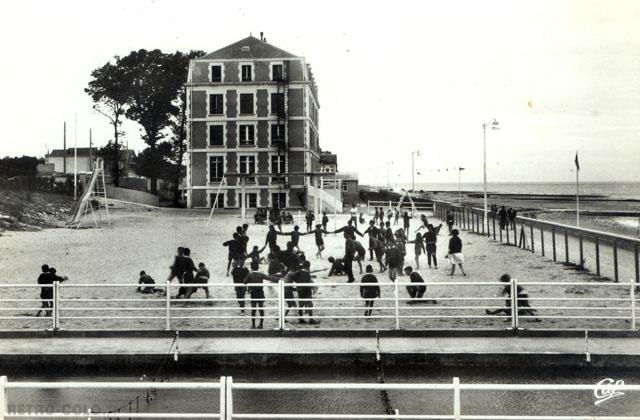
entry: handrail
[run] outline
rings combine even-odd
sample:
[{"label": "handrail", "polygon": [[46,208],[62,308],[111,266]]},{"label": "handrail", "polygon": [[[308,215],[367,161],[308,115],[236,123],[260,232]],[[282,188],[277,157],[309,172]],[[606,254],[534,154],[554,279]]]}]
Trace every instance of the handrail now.
[{"label": "handrail", "polygon": [[[640,392],[640,385],[611,380],[607,383],[600,382],[596,384],[550,384],[528,383],[511,384],[481,383],[460,383],[459,378],[455,377],[448,383],[341,383],[329,382],[287,383],[273,382],[253,383],[234,382],[232,377],[221,376],[219,382],[111,382],[65,381],[59,382],[11,381],[5,376],[0,376],[0,420],[11,418],[111,418],[118,417],[139,418],[218,418],[222,420],[239,419],[393,419],[451,419],[455,420],[470,419],[486,420],[491,419],[520,420],[583,419],[595,420],[600,419],[639,420],[640,416],[600,416],[580,415],[562,416],[540,415],[482,415],[462,413],[463,397],[469,391],[545,392],[552,391],[572,392],[577,391],[591,391],[597,399],[602,390],[621,392]],[[402,407],[396,407],[393,414],[317,413],[238,413],[234,405],[234,394],[236,390],[291,391],[310,390],[314,391],[357,390],[386,391],[392,390],[429,391],[453,391],[452,414],[443,413],[435,414],[421,412],[421,414],[401,414]],[[128,414],[122,411],[93,413],[89,408],[86,413],[70,412],[44,412],[40,406],[36,413],[25,412],[20,404],[16,405],[9,404],[7,389],[93,389],[116,390],[129,389],[164,390],[185,389],[207,391],[211,390],[218,391],[220,402],[219,412],[211,413],[167,412],[132,412],[130,405]],[[347,392],[339,394],[338,398],[351,395]]]},{"label": "handrail", "polygon": [[[550,221],[525,217],[523,216],[516,216],[516,221],[524,221],[530,224],[543,225],[558,228],[576,233],[585,233],[591,236],[595,236],[608,238],[612,240],[631,242],[631,243],[640,245],[640,239],[632,237],[588,228],[578,227]],[[484,213],[484,208],[462,205],[440,200],[432,200],[436,203],[439,203],[450,207],[459,208],[467,208],[479,213]]]},{"label": "handrail", "polygon": [[[305,311],[309,319],[326,320],[340,325],[339,320],[359,319],[366,320],[356,328],[365,330],[388,329],[434,329],[437,325],[433,320],[458,320],[451,328],[505,329],[500,321],[511,321],[510,329],[517,330],[524,327],[540,329],[559,327],[543,320],[564,319],[572,329],[637,329],[637,300],[635,283],[589,282],[550,282],[513,280],[509,283],[493,281],[437,281],[424,283],[426,290],[417,295],[419,284],[399,279],[395,282],[382,281],[376,285],[382,293],[371,301],[371,311],[365,309],[368,300],[359,293],[372,285],[331,281],[305,284],[279,282],[239,285],[231,282],[141,285],[137,283],[107,284],[86,284],[54,283],[52,299],[3,298],[0,310],[0,328],[5,330],[31,328],[38,329],[48,326],[53,329],[82,329],[91,320],[89,328],[98,330],[143,328],[171,330],[184,328],[183,321],[199,321],[186,324],[192,329],[242,329],[240,320],[245,319],[272,327],[272,320],[277,320],[277,330],[294,329],[298,326],[284,324],[290,320],[305,320]],[[86,298],[83,290],[135,289],[146,287],[169,291],[164,295],[142,295],[138,298],[120,298],[112,296]],[[191,288],[208,287],[215,297],[203,298],[177,299],[172,290]],[[233,296],[239,287],[250,291],[256,287],[265,287],[265,297],[256,299],[261,306],[252,307],[249,292],[246,299]],[[310,288],[331,288],[339,291],[328,295],[288,297],[291,290],[301,291]],[[553,291],[559,288],[582,287],[601,292],[578,296],[559,296]],[[545,286],[546,292],[522,298],[514,292],[520,287]],[[5,295],[12,296],[11,286],[19,293],[34,293],[20,285],[5,286]],[[25,312],[43,311],[52,317],[36,318]],[[482,325],[469,324],[473,319],[496,320]],[[248,317],[252,308],[262,311],[256,316]],[[505,286],[511,290],[511,300],[504,294]],[[539,311],[531,312],[526,302]],[[519,320],[539,322],[522,324]],[[43,308],[37,308],[37,301],[42,302]]]}]

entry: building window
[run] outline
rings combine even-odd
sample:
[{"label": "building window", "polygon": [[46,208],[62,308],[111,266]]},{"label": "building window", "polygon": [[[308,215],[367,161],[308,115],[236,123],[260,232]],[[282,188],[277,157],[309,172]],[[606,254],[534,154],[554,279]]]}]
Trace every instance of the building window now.
[{"label": "building window", "polygon": [[240,94],[240,114],[254,114],[254,101],[253,94]]},{"label": "building window", "polygon": [[239,129],[240,129],[239,140],[240,146],[251,146],[255,145],[255,129],[253,125],[240,125]]},{"label": "building window", "polygon": [[211,77],[210,81],[213,82],[221,82],[222,80],[222,66],[220,65],[213,65],[210,67]]},{"label": "building window", "polygon": [[283,65],[281,64],[276,64],[272,65],[272,80],[275,81],[282,81],[283,79]]},{"label": "building window", "polygon": [[209,156],[209,182],[220,182],[224,175],[224,156]]},{"label": "building window", "polygon": [[252,81],[252,66],[250,65],[242,65],[241,68],[242,75],[242,79],[240,79],[244,82],[248,82]]},{"label": "building window", "polygon": [[272,174],[283,174],[285,171],[285,156],[283,155],[273,155],[271,158],[271,170]]},{"label": "building window", "polygon": [[245,204],[246,208],[257,208],[257,198],[258,194],[256,193],[245,193]]},{"label": "building window", "polygon": [[278,114],[283,115],[284,113],[284,95],[281,93],[272,93],[271,96],[271,113],[274,114]]},{"label": "building window", "polygon": [[223,95],[221,94],[212,94],[210,95],[209,96],[209,114],[214,115],[220,115],[224,113],[223,106]]},{"label": "building window", "polygon": [[[249,156],[245,155],[239,157],[240,168],[239,173],[248,175],[255,174],[256,159],[255,156]],[[255,182],[255,177],[246,177],[246,182]]]},{"label": "building window", "polygon": [[272,124],[271,127],[271,142],[274,143],[285,140],[285,128],[284,124]]},{"label": "building window", "polygon": [[209,146],[223,146],[224,142],[224,130],[222,125],[210,125],[209,128]]},{"label": "building window", "polygon": [[343,192],[347,192],[349,191],[348,186],[348,184],[344,182],[342,182],[341,185],[341,189]]},{"label": "building window", "polygon": [[286,193],[272,193],[271,197],[272,199],[272,206],[276,207],[281,209],[286,207],[287,197],[286,198]]},{"label": "building window", "polygon": [[220,208],[224,208],[225,196],[224,192],[219,192],[217,195],[217,203],[216,200],[216,194],[211,192],[210,197],[210,207]]}]

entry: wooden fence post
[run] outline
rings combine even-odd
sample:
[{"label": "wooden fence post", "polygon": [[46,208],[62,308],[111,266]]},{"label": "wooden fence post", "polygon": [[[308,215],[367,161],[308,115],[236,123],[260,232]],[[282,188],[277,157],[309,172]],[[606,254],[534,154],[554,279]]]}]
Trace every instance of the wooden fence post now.
[{"label": "wooden fence post", "polygon": [[596,236],[595,240],[595,244],[596,264],[596,272],[597,276],[600,276],[600,255],[599,238],[600,237]]},{"label": "wooden fence post", "polygon": [[557,261],[556,248],[556,241],[555,228],[552,228],[552,239],[553,257],[553,261],[555,262]]}]

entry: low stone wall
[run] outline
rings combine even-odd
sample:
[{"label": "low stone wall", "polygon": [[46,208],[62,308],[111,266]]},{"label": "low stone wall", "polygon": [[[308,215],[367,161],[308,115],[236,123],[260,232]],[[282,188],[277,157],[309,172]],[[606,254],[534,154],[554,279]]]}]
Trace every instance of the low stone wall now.
[{"label": "low stone wall", "polygon": [[159,200],[158,196],[148,193],[140,191],[122,188],[115,187],[107,184],[106,188],[107,196],[114,199],[118,200],[127,201],[135,203],[140,204],[155,206],[159,206]]}]

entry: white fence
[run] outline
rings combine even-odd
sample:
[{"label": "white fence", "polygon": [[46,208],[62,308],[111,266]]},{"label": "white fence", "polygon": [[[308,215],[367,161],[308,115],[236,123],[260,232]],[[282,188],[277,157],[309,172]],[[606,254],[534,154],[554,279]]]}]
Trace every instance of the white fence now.
[{"label": "white fence", "polygon": [[[134,293],[139,284],[85,284],[55,283],[52,287],[52,299],[37,298],[40,287],[36,285],[0,285],[0,330],[183,330],[212,330],[245,329],[250,328],[251,312],[255,310],[255,327],[280,330],[305,328],[343,330],[378,330],[485,329],[489,330],[522,329],[637,330],[637,299],[636,283],[586,282],[521,282],[514,279],[511,283],[489,282],[444,282],[410,283],[401,277],[395,282],[383,280],[375,285],[380,289],[379,297],[368,299],[360,297],[363,284],[339,282],[300,284],[281,282],[247,285],[230,283],[189,284],[190,287],[208,287],[211,298],[205,298],[200,290],[189,299],[178,299],[174,296],[183,285],[177,284],[155,285],[159,293],[144,294]],[[251,300],[251,287],[263,288],[266,297]],[[50,316],[34,317],[44,301],[49,306]],[[523,287],[529,296],[517,298],[515,291]],[[311,293],[303,293],[305,288],[313,288],[316,293],[310,298]],[[536,309],[538,313],[530,313],[528,305]],[[424,294],[415,288],[426,286]],[[367,301],[371,302],[371,308],[365,306]]]},{"label": "white fence", "polygon": [[[640,416],[562,415],[481,415],[462,412],[463,402],[468,393],[481,391],[546,392],[552,391],[563,393],[565,402],[575,397],[575,392],[589,392],[597,399],[599,395],[607,396],[606,391],[625,393],[640,391],[640,385],[630,385],[622,383],[614,383],[613,388],[595,384],[496,384],[460,383],[459,378],[454,377],[451,383],[242,383],[234,382],[232,377],[221,377],[219,382],[12,382],[3,375],[0,379],[0,420],[26,418],[91,419],[95,418],[108,419],[124,418],[135,419],[211,419],[216,418],[222,420],[245,419],[439,419],[466,420],[549,420],[553,419],[592,420],[638,420]],[[234,406],[234,392],[247,391],[311,391],[319,393],[331,391],[351,391],[338,394],[338,400],[348,401],[353,391],[368,390],[372,391],[441,392],[451,392],[452,404],[449,413],[430,413],[427,408],[421,414],[405,414],[402,407],[394,408],[392,414],[367,413],[363,414],[326,412],[322,413],[241,413]],[[219,409],[214,412],[139,412],[104,412],[96,413],[89,409],[84,412],[35,412],[31,410],[10,410],[17,405],[10,396],[13,390],[45,390],[78,389],[82,390],[95,389],[110,391],[127,389],[134,390],[188,390],[205,393],[211,392],[215,395],[202,395],[208,400],[219,399]],[[536,395],[536,400],[543,404],[544,398]],[[583,412],[588,413],[588,409],[585,405]],[[93,401],[82,401],[89,405]],[[333,406],[341,406],[339,401]]]}]

